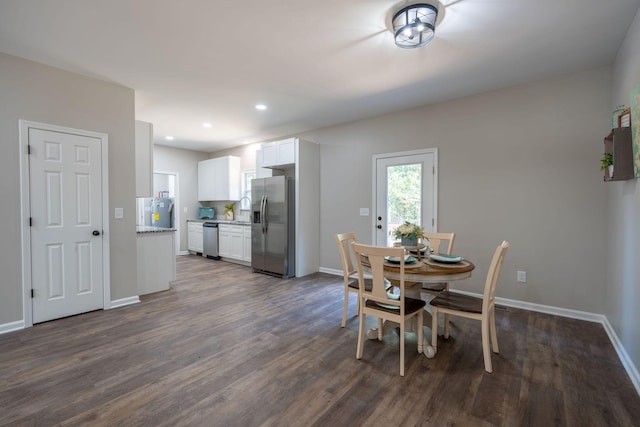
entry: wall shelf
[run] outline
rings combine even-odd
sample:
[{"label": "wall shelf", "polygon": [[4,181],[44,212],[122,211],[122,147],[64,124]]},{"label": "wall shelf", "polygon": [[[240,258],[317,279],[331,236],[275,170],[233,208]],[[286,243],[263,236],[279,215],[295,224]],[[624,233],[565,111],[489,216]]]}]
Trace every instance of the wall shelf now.
[{"label": "wall shelf", "polygon": [[604,170],[604,181],[619,181],[634,178],[633,159],[633,153],[631,141],[631,127],[622,127],[620,128],[614,128],[608,136],[604,138],[604,153],[609,152],[613,154],[613,176],[610,176],[608,168]]}]

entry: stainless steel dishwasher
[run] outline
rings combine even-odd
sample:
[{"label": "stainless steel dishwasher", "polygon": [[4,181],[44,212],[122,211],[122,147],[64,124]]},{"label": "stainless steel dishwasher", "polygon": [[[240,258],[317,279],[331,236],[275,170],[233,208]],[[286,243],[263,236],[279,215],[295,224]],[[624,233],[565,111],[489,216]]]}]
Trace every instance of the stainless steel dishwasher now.
[{"label": "stainless steel dishwasher", "polygon": [[203,256],[214,259],[220,259],[219,253],[218,234],[218,223],[212,222],[203,222]]}]

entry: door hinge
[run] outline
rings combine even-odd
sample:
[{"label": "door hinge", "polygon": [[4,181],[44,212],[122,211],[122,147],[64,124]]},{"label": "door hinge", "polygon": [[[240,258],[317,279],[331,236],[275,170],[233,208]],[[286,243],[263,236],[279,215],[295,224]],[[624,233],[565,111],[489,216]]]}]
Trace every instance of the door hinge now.
[{"label": "door hinge", "polygon": [[432,175],[435,175],[435,166],[433,166],[432,169]]},{"label": "door hinge", "polygon": [[35,290],[31,289],[31,298],[34,298],[34,291]]},{"label": "door hinge", "polygon": [[30,145],[27,145],[27,152],[29,156],[31,154],[31,150]]},{"label": "door hinge", "polygon": [[31,228],[32,224],[32,217],[30,217],[29,220],[29,225]]},{"label": "door hinge", "polygon": [[435,224],[435,221],[433,217],[432,219],[432,226],[436,225]]}]

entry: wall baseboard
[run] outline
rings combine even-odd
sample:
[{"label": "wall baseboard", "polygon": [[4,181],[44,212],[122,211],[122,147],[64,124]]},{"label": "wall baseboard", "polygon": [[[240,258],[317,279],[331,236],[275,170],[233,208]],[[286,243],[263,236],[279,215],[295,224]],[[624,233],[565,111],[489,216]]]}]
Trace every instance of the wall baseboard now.
[{"label": "wall baseboard", "polygon": [[133,297],[129,297],[111,301],[111,309],[116,308],[123,307],[128,305],[135,304],[140,302],[139,296],[131,296]]},{"label": "wall baseboard", "polygon": [[[640,395],[640,374],[619,339],[614,329],[605,315],[539,304],[504,298],[496,297],[496,304],[516,308],[553,315],[598,323],[602,325],[619,357],[619,358],[638,394]],[[320,268],[320,272],[335,275],[342,276],[342,270],[326,268]],[[475,293],[452,289],[458,293],[482,298],[482,294]]]},{"label": "wall baseboard", "polygon": [[4,324],[0,324],[0,334],[11,332],[18,330],[24,329],[25,327],[24,320],[20,320],[20,321],[9,322]]}]

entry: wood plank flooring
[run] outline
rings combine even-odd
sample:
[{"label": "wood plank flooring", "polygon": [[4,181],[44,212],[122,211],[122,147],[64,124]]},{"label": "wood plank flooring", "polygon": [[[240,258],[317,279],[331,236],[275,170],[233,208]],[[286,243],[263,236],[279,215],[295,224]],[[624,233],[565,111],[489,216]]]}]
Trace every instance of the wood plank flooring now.
[{"label": "wood plank flooring", "polygon": [[399,377],[399,339],[394,331],[381,342],[366,341],[362,361],[355,358],[358,321],[355,315],[355,296],[351,296],[349,320],[345,329],[340,328],[343,291],[341,277],[319,273],[300,279],[284,280],[251,272],[251,268],[192,256],[178,256],[178,279],[170,290],[143,297],[140,304],[107,311],[98,311],[41,324],[25,330],[0,335],[0,426],[87,426],[411,426],[415,425],[506,426],[626,426],[640,425],[640,400],[601,325],[510,308],[499,308],[496,313],[500,354],[493,356],[494,374],[487,374],[483,368],[479,322],[454,318],[450,340],[441,339],[435,360],[416,353],[415,334],[406,335],[406,377]]}]

